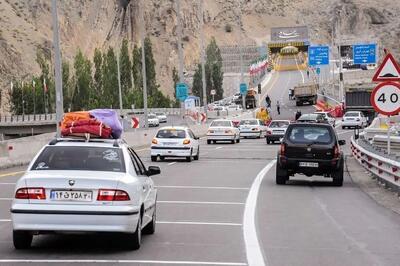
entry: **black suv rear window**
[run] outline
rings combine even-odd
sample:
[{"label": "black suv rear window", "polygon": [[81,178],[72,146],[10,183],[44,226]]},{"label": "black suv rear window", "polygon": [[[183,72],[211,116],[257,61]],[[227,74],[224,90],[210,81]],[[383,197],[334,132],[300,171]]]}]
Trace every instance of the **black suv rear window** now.
[{"label": "black suv rear window", "polygon": [[125,167],[122,150],[120,148],[98,147],[70,146],[49,146],[44,149],[35,162],[30,170],[72,170],[95,171],[125,172]]},{"label": "black suv rear window", "polygon": [[332,134],[330,130],[326,127],[317,127],[303,126],[305,127],[299,126],[297,126],[292,128],[288,135],[289,140],[294,143],[321,143],[325,144],[333,142],[332,141]]}]

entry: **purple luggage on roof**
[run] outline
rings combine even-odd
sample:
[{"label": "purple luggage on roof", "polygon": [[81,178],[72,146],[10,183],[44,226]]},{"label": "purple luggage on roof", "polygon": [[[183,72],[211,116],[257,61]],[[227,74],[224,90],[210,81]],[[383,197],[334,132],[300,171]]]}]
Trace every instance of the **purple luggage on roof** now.
[{"label": "purple luggage on roof", "polygon": [[89,111],[90,115],[94,117],[98,120],[110,127],[112,130],[112,136],[114,139],[118,139],[121,137],[123,129],[118,115],[116,111],[108,109],[94,109],[96,110],[91,110]]}]

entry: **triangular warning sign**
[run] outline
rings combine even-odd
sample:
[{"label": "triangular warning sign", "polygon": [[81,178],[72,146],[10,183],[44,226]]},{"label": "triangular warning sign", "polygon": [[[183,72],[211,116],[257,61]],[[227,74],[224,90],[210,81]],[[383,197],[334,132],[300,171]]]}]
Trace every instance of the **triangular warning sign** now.
[{"label": "triangular warning sign", "polygon": [[384,59],[381,65],[380,65],[373,78],[372,81],[376,82],[385,81],[400,81],[400,67],[394,58],[389,52]]}]

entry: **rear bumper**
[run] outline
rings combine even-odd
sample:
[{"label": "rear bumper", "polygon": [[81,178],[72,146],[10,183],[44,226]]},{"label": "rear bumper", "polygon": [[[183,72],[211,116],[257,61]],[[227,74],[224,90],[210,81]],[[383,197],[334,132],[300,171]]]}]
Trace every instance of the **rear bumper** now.
[{"label": "rear bumper", "polygon": [[345,127],[351,127],[360,126],[362,125],[362,121],[342,121],[342,124],[341,125]]},{"label": "rear bumper", "polygon": [[261,132],[262,131],[241,131],[240,134],[241,137],[256,137],[260,136]]},{"label": "rear bumper", "polygon": [[224,140],[235,140],[235,135],[207,135],[207,140],[219,140],[223,141]]},{"label": "rear bumper", "polygon": [[[74,209],[67,209],[57,205],[57,208],[43,208],[47,206],[39,206],[32,204],[17,204],[12,206],[11,213],[13,230],[46,231],[63,232],[110,232],[133,233],[136,229],[139,216],[139,209],[133,208],[129,206],[107,206],[110,210],[105,210],[104,206],[95,207],[96,210],[83,210],[82,207]],[[89,207],[85,205],[86,209]]]},{"label": "rear bumper", "polygon": [[191,155],[191,148],[189,147],[161,147],[151,147],[151,156],[155,156],[174,157],[186,157]]},{"label": "rear bumper", "polygon": [[[334,172],[339,169],[340,163],[339,163],[341,159],[324,160],[322,159],[307,159],[289,158],[285,156],[278,156],[278,162],[280,167],[288,170],[288,172],[292,174],[297,173],[301,173],[311,175],[317,175],[330,174]],[[318,167],[300,167],[299,164],[301,162],[318,163]]]}]

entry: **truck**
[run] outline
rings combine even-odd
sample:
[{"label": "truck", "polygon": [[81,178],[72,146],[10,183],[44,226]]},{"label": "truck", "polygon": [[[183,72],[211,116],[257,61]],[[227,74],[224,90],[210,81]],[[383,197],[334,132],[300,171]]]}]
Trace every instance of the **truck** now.
[{"label": "truck", "polygon": [[306,102],[312,105],[316,104],[317,100],[317,92],[319,87],[318,84],[314,83],[305,83],[303,84],[299,84],[293,88],[293,92],[294,98],[296,101],[296,106],[300,106],[304,104]]},{"label": "truck", "polygon": [[371,93],[374,88],[377,85],[373,83],[357,83],[353,84],[345,84],[345,112],[350,111],[359,111],[363,112],[366,117],[368,117],[368,122],[372,122],[373,118],[375,117],[376,113],[370,101]]},{"label": "truck", "polygon": [[252,109],[256,108],[256,99],[257,91],[254,89],[249,89],[245,97],[245,103],[246,109]]}]

